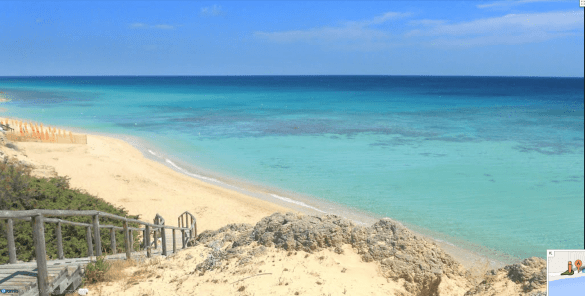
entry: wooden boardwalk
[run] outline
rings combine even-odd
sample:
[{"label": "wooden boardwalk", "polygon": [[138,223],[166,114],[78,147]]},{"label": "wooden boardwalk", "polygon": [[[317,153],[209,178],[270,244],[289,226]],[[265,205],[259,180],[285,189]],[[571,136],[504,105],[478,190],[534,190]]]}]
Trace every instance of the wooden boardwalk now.
[{"label": "wooden boardwalk", "polygon": [[[27,217],[22,212],[30,211],[0,211],[0,218],[9,219],[9,225],[7,234],[11,264],[0,265],[0,296],[7,295],[57,295],[75,292],[81,284],[86,265],[98,258],[93,256],[94,242],[97,256],[103,255],[98,250],[101,243],[98,235],[91,239],[92,227],[85,224],[83,226],[88,227],[88,245],[90,257],[53,260],[46,260],[44,240],[38,237],[44,237],[44,231],[36,224],[33,233],[35,244],[35,249],[37,261],[29,262],[16,262],[12,229],[12,217]],[[164,219],[158,215],[155,219],[155,224],[119,217],[120,220],[135,222],[145,225],[145,228],[138,229],[125,226],[124,231],[130,234],[132,230],[151,234],[144,237],[140,247],[141,251],[119,253],[102,256],[107,260],[124,260],[130,258],[139,262],[152,257],[162,256],[166,250],[166,256],[172,256],[173,250],[177,252],[186,247],[182,234],[176,235],[173,243],[173,234],[177,229],[185,233],[185,240],[196,235],[196,223],[194,218],[190,213],[186,212],[179,217],[179,227],[165,226]],[[95,211],[77,211],[75,215],[95,215],[93,229],[106,228],[114,229],[116,226],[106,225],[99,225],[98,216],[114,216],[109,214]],[[72,215],[71,212],[43,210],[35,210],[34,217],[38,217],[44,215]],[[62,220],[45,218],[44,222],[66,223]],[[131,240],[128,235],[125,240],[126,248],[130,251]],[[191,223],[187,222],[189,218],[182,219],[185,214],[190,215]],[[160,233],[157,229],[164,229],[164,238]],[[165,240],[165,251],[161,245]],[[145,250],[144,245],[151,245]],[[191,227],[183,227],[188,224]],[[81,224],[70,222],[75,225]]]},{"label": "wooden boardwalk", "polygon": [[[28,262],[26,263],[8,264],[0,265],[0,296],[7,295],[19,295],[34,296],[38,295],[37,276],[38,276],[36,262]],[[47,261],[47,265],[49,272],[49,285],[52,293],[58,295],[67,292],[74,292],[80,285],[85,271],[85,267],[90,261],[89,257],[79,258]],[[147,257],[146,251],[132,252],[132,259],[138,261],[144,261]],[[105,260],[126,260],[125,253],[120,254],[110,255],[105,256]],[[157,257],[162,256],[162,246],[160,243],[157,248],[152,250],[151,257]],[[171,256],[173,252],[172,240],[167,240],[167,256]],[[176,245],[181,247],[181,239],[179,235],[176,238]],[[172,237],[172,230],[166,229],[167,237]],[[182,250],[178,248],[177,253]],[[16,291],[12,293],[6,291]],[[95,261],[95,257],[91,257]],[[3,288],[5,292],[1,292]]]}]

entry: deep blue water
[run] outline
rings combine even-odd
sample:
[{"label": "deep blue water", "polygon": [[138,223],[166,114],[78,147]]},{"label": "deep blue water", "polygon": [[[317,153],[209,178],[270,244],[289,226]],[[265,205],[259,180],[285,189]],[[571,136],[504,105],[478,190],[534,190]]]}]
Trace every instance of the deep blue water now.
[{"label": "deep blue water", "polygon": [[147,156],[190,173],[245,187],[260,188],[270,196],[290,198],[325,212],[337,212],[327,201],[338,204],[340,208],[363,211],[375,217],[389,216],[434,237],[494,255],[515,257],[544,256],[547,249],[579,249],[584,247],[584,179],[583,78],[384,76],[243,76],[229,77],[0,77],[0,88],[11,101],[0,105],[7,110],[0,115],[25,118],[57,126],[74,126],[93,132],[130,135],[143,140],[139,147]]}]

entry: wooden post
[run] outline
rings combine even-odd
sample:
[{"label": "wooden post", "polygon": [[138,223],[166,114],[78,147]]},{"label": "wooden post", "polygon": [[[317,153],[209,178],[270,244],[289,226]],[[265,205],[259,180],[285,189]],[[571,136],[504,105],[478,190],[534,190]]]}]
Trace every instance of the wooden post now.
[{"label": "wooden post", "polygon": [[124,233],[125,240],[126,258],[127,260],[131,259],[131,252],[132,248],[131,243],[131,234],[128,228],[128,224],[127,220],[124,220],[123,226],[124,230],[123,229]]},{"label": "wooden post", "polygon": [[193,234],[196,239],[197,235],[197,223],[195,220],[194,227],[194,234]]},{"label": "wooden post", "polygon": [[145,251],[146,241],[146,229],[145,229],[141,232],[143,232],[143,237],[142,246]]},{"label": "wooden post", "polygon": [[193,221],[192,217],[189,215],[188,214],[187,219],[189,221],[187,225],[187,226],[189,229],[189,239],[191,238],[192,234],[192,230],[191,226]]},{"label": "wooden post", "polygon": [[37,270],[37,277],[38,291],[40,296],[50,296],[49,285],[48,272],[47,265],[45,243],[45,237],[43,221],[43,216],[39,214],[39,215],[33,217],[33,237],[36,256]]},{"label": "wooden post", "polygon": [[56,229],[57,247],[58,255],[58,259],[64,259],[63,248],[62,237],[61,222],[58,222],[57,225]]},{"label": "wooden post", "polygon": [[173,228],[172,231],[173,248],[173,254],[177,253],[176,252],[176,229]]},{"label": "wooden post", "polygon": [[188,240],[190,236],[190,228],[191,224],[189,222],[189,218],[191,218],[187,215],[185,215],[185,219],[186,223],[185,222],[185,227],[189,229],[187,231],[186,229],[186,234],[185,241],[189,241]]},{"label": "wooden post", "polygon": [[145,239],[145,244],[147,253],[147,257],[150,258],[151,256],[150,239],[150,227],[147,223],[146,227],[146,231],[145,229],[146,234]]},{"label": "wooden post", "polygon": [[8,247],[9,257],[9,263],[11,264],[15,264],[16,262],[16,255],[15,246],[13,226],[13,219],[8,219],[7,232]]},{"label": "wooden post", "polygon": [[117,254],[116,245],[115,229],[114,228],[110,228],[110,238],[111,244],[112,254]]},{"label": "wooden post", "polygon": [[163,256],[167,256],[167,252],[166,237],[166,233],[165,228],[161,228],[161,232],[162,246],[162,254]]},{"label": "wooden post", "polygon": [[133,245],[134,241],[133,234],[132,230],[129,230],[130,242],[130,248],[133,252]]},{"label": "wooden post", "polygon": [[96,253],[95,251],[96,256],[100,256],[102,255],[101,244],[101,238],[99,226],[99,215],[94,215],[93,218],[93,225]]},{"label": "wooden post", "polygon": [[86,238],[88,246],[88,257],[90,257],[90,262],[93,255],[93,248],[91,231],[91,227],[87,225]]},{"label": "wooden post", "polygon": [[157,235],[157,229],[154,229],[153,231],[154,247],[155,249],[158,248]]},{"label": "wooden post", "polygon": [[185,239],[186,236],[185,231],[184,229],[181,230],[182,236],[181,234],[182,242],[182,249],[185,249],[186,246]]}]

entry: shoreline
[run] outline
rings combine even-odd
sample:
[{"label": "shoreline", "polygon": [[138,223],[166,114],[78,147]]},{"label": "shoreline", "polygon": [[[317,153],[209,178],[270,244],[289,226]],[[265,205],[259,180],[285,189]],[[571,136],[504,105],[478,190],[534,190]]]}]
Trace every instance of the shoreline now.
[{"label": "shoreline", "polygon": [[483,249],[483,253],[463,247],[456,243],[452,243],[446,238],[442,239],[436,238],[432,231],[422,229],[414,225],[395,220],[391,217],[385,217],[359,209],[350,207],[316,197],[308,196],[281,189],[254,184],[246,180],[235,180],[219,175],[208,176],[203,173],[193,173],[182,167],[180,161],[168,159],[174,157],[167,155],[161,156],[147,147],[150,143],[146,140],[131,135],[94,132],[87,132],[82,129],[68,128],[89,135],[96,135],[116,139],[123,141],[142,153],[143,157],[156,162],[176,172],[194,179],[240,193],[273,204],[286,208],[292,211],[308,215],[325,215],[330,214],[340,216],[348,219],[359,225],[369,226],[383,218],[389,218],[407,227],[410,231],[427,239],[437,244],[446,252],[467,268],[471,268],[479,264],[488,263],[490,269],[497,269],[507,265],[521,262],[525,258],[518,258],[507,255],[495,254],[495,250],[488,249],[482,246],[469,243],[464,245],[478,249]]},{"label": "shoreline", "polygon": [[[59,157],[51,157],[50,153],[75,152],[77,163],[83,163],[82,159],[85,155],[85,165],[90,167],[97,163],[109,160],[106,151],[98,152],[101,156],[91,158],[91,153],[101,149],[112,151],[117,150],[128,158],[116,161],[132,160],[142,169],[161,172],[165,177],[175,178],[183,186],[190,183],[187,187],[196,187],[206,192],[205,197],[215,198],[219,195],[225,198],[220,204],[186,196],[179,198],[184,205],[189,205],[198,210],[191,210],[198,220],[200,231],[217,229],[231,223],[244,223],[255,224],[261,218],[277,211],[284,212],[290,211],[307,215],[322,214],[333,214],[352,220],[357,224],[370,225],[382,218],[365,212],[322,200],[312,200],[293,193],[273,192],[272,188],[263,188],[242,182],[246,188],[230,184],[232,180],[212,177],[191,173],[166,157],[161,157],[147,147],[148,141],[134,136],[119,134],[99,133],[73,127],[54,126],[89,135],[87,145],[17,142],[23,148],[27,158],[43,166],[53,167],[56,173],[70,177],[72,186],[83,189],[117,206],[123,206],[132,214],[140,214],[142,219],[149,219],[156,214],[138,200],[130,198],[115,198],[110,190],[98,188],[90,180],[95,180],[86,174],[85,178],[58,162]],[[499,260],[433,237],[412,229],[411,225],[405,224],[411,231],[426,238],[435,243],[465,267],[470,268],[478,264],[487,262],[490,269],[496,269],[515,262]],[[149,199],[156,203],[163,216],[173,219],[186,209],[169,209],[168,203],[156,198]],[[117,177],[128,175],[125,171],[124,174],[114,174],[98,183],[109,184],[120,181]],[[121,179],[128,185],[142,180]],[[104,170],[110,172],[114,169],[110,167]],[[126,190],[122,190],[127,194],[136,196]],[[250,215],[243,210],[253,210]],[[204,221],[213,217],[214,222]],[[53,150],[47,145],[56,145]],[[22,120],[22,118],[10,118]]]}]

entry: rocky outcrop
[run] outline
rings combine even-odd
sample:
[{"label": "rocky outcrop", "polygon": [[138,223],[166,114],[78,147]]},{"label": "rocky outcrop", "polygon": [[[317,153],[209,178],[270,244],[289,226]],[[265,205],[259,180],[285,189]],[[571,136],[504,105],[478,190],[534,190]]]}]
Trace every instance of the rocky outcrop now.
[{"label": "rocky outcrop", "polygon": [[[265,247],[274,247],[292,251],[303,251],[311,253],[326,248],[341,252],[343,244],[351,244],[366,262],[379,261],[385,277],[393,279],[406,279],[405,288],[414,295],[435,295],[443,276],[461,275],[459,264],[435,244],[415,235],[399,223],[389,219],[383,219],[369,227],[357,226],[351,221],[334,215],[312,216],[297,215],[292,213],[277,213],[264,218],[253,227],[247,224],[232,224],[215,231],[204,231],[190,244],[195,245],[203,244],[212,249],[206,260],[196,268],[202,272],[221,266],[221,260],[239,258],[239,264],[245,264],[253,257],[265,252]],[[257,246],[244,250],[243,246]]]},{"label": "rocky outcrop", "polygon": [[541,286],[546,285],[547,278],[546,273],[546,262],[544,259],[536,257],[532,257],[524,260],[520,263],[512,265],[505,266],[504,268],[507,272],[507,276],[513,281],[517,283],[522,283],[525,288],[525,290],[530,291]]},{"label": "rocky outcrop", "polygon": [[542,290],[545,288],[547,279],[546,274],[546,262],[544,259],[535,257],[524,259],[521,263],[506,266],[497,270],[493,270],[487,274],[484,280],[478,285],[466,293],[465,296],[478,295],[499,295],[497,289],[498,287],[493,283],[502,282],[511,282],[520,286],[520,290],[526,295],[534,296],[537,295],[546,295],[546,293],[542,291],[534,291],[538,289]]}]

